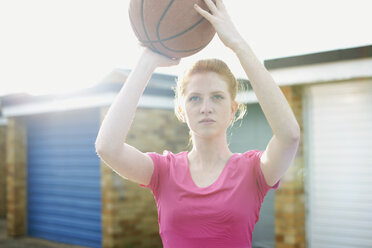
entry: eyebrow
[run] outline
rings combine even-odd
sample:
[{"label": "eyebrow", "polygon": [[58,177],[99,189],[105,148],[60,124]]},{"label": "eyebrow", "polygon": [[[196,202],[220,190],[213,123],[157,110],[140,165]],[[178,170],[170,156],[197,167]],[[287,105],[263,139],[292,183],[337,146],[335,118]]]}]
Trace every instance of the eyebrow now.
[{"label": "eyebrow", "polygon": [[[201,93],[197,92],[192,92],[187,95],[201,95]],[[214,91],[210,93],[213,94],[220,93],[225,94],[225,92],[221,91]]]}]

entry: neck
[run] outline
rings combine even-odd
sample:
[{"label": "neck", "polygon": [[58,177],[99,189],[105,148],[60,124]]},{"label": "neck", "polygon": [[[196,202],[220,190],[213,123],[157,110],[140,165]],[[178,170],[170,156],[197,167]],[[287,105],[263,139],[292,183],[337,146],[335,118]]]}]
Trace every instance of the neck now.
[{"label": "neck", "polygon": [[193,148],[189,154],[189,159],[199,166],[201,169],[212,169],[217,166],[221,163],[225,164],[232,154],[232,153],[228,147],[226,139],[226,134],[222,135],[211,138],[201,138],[193,135],[192,139],[193,141]]}]

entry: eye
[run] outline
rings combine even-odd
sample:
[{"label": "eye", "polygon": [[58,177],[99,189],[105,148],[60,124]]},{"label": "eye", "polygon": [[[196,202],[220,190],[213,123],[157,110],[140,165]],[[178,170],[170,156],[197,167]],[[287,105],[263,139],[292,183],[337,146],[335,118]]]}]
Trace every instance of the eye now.
[{"label": "eye", "polygon": [[223,99],[223,96],[219,94],[217,94],[213,96],[217,99]]},{"label": "eye", "polygon": [[195,101],[199,100],[199,97],[197,96],[193,96],[189,98],[189,101]]}]

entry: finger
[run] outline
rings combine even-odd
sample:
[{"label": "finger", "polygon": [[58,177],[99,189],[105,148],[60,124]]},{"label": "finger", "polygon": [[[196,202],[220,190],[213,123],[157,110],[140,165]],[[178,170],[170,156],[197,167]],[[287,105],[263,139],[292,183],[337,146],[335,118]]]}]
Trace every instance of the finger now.
[{"label": "finger", "polygon": [[194,4],[194,7],[197,12],[203,17],[209,21],[211,21],[212,17],[213,17],[210,13],[206,11],[196,4]]},{"label": "finger", "polygon": [[207,5],[209,9],[212,13],[216,13],[217,9],[216,4],[211,0],[204,0],[205,4]]},{"label": "finger", "polygon": [[224,6],[223,0],[216,0],[216,3],[217,9],[226,10],[225,5]]}]

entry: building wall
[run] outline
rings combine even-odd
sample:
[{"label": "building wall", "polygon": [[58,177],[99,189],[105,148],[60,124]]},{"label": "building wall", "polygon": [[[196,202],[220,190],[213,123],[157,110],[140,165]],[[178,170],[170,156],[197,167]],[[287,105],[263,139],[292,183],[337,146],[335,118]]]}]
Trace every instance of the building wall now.
[{"label": "building wall", "polygon": [[[140,187],[139,184],[124,179],[119,176],[109,167],[102,163],[102,196],[103,202],[102,206],[103,236],[103,247],[162,247],[162,243],[159,235],[158,218],[157,209],[154,197],[149,189]],[[127,143],[144,152],[154,151],[162,154],[164,150],[168,150],[177,153],[186,149],[188,138],[188,129],[186,125],[179,122],[175,116],[173,110],[138,109],[127,139]],[[102,120],[107,110],[107,108],[102,109]]]},{"label": "building wall", "polygon": [[0,125],[0,218],[5,218],[6,214],[6,160],[6,126],[4,125]]},{"label": "building wall", "polygon": [[7,230],[8,236],[13,237],[23,235],[27,233],[27,225],[26,221],[27,217],[26,205],[27,183],[26,176],[27,156],[26,152],[27,144],[27,134],[25,122],[19,118],[10,118],[8,121],[7,135],[6,162],[7,172],[6,177],[7,189],[6,196],[7,212],[6,216],[7,220]]},{"label": "building wall", "polygon": [[[275,226],[276,248],[302,248],[306,247],[305,227],[305,204],[304,181],[305,170],[304,172],[303,138],[301,137],[300,145],[295,158],[292,164],[281,180],[280,186],[276,192],[275,197]],[[301,133],[303,133],[303,121],[302,116],[303,108],[302,106],[303,90],[302,86],[288,86],[286,87],[282,87],[281,89],[290,105],[301,128]]]}]

